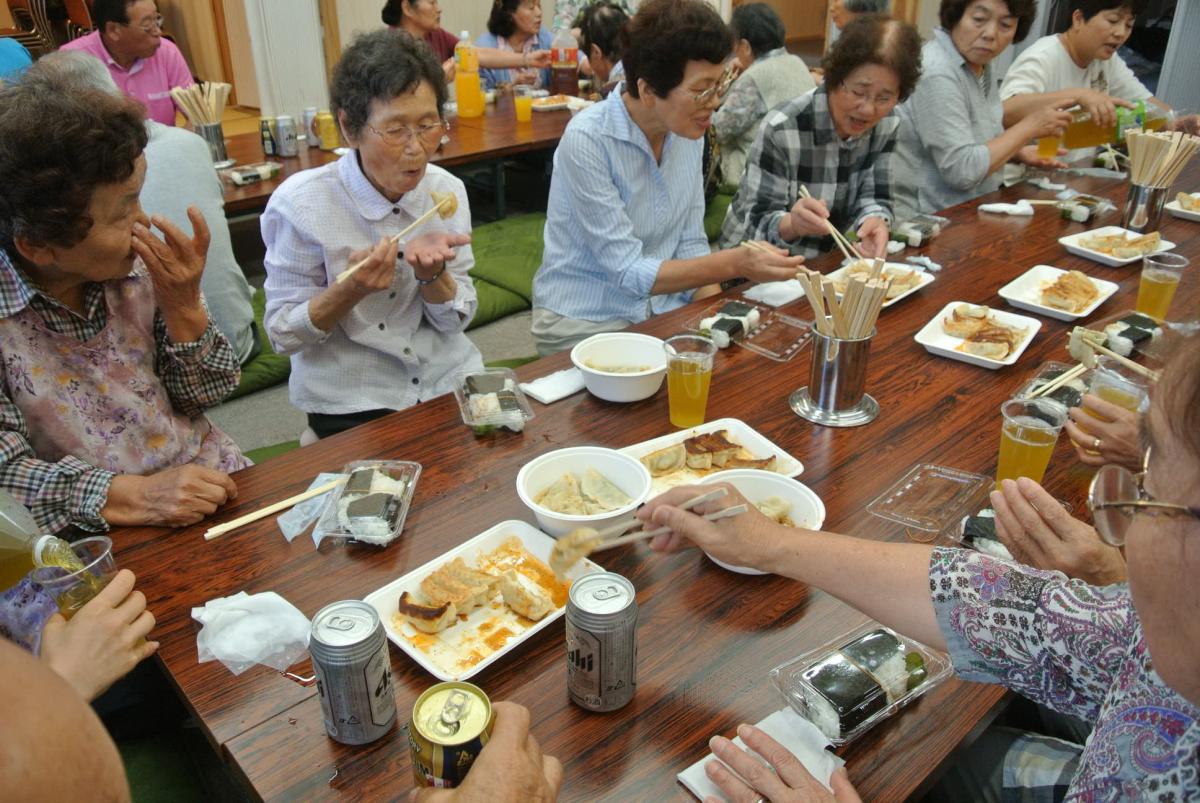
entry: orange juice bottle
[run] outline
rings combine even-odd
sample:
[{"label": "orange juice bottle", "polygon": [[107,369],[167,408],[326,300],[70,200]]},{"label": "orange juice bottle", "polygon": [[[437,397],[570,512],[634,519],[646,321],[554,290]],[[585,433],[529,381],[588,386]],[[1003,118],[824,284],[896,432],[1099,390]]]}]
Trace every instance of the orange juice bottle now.
[{"label": "orange juice bottle", "polygon": [[456,72],[455,77],[455,91],[459,116],[465,118],[482,116],[484,109],[484,97],[481,87],[478,57],[476,50],[469,37],[469,32],[464,30],[455,49]]}]

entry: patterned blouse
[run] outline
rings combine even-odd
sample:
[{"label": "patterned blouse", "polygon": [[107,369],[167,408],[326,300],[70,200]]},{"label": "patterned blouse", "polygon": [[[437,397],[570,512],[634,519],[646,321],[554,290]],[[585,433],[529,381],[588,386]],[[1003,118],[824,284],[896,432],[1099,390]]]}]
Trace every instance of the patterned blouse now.
[{"label": "patterned blouse", "polygon": [[1094,587],[1054,572],[1041,571],[964,550],[938,549],[931,556],[930,587],[939,623],[948,645],[957,675],[968,680],[1000,684],[1050,708],[1094,723],[1065,799],[1071,801],[1155,800],[1160,801],[1197,800],[1200,792],[1200,710],[1166,685],[1155,671],[1127,586]]}]

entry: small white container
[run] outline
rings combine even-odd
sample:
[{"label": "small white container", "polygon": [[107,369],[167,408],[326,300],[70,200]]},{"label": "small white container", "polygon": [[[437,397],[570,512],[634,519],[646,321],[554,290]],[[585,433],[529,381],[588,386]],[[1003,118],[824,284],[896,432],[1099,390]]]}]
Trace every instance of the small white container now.
[{"label": "small white container", "polygon": [[[539,456],[524,465],[517,474],[516,487],[519,498],[534,514],[540,528],[549,535],[559,537],[581,526],[586,526],[600,529],[631,518],[636,510],[650,496],[651,478],[649,472],[639,460],[612,449],[595,446],[579,446],[552,451]],[[602,514],[586,515],[556,513],[534,502],[534,498],[568,472],[581,479],[588,468],[593,468],[618,487],[631,500],[627,505]]]},{"label": "small white container", "polygon": [[[773,472],[756,469],[731,469],[714,473],[701,480],[701,484],[730,483],[751,503],[756,503],[771,497],[778,497],[791,504],[789,517],[797,527],[816,530],[822,526],[827,511],[819,496],[809,488],[795,479]],[[725,569],[741,574],[759,575],[768,573],[756,569],[728,564],[706,553],[713,562]]]},{"label": "small white container", "polygon": [[[666,357],[662,340],[648,335],[629,332],[613,332],[594,335],[580,342],[571,351],[572,362],[584,377],[585,385],[590,393],[607,401],[623,403],[638,401],[651,397],[659,390],[666,375]],[[588,365],[589,361],[593,365],[604,367],[615,366],[645,367],[646,370],[622,373],[602,371]]]}]

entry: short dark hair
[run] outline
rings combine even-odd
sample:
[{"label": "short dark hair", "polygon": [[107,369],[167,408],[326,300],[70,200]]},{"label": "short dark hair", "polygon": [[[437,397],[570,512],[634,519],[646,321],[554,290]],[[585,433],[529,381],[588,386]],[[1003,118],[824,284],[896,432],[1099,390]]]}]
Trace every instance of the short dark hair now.
[{"label": "short dark hair", "polygon": [[335,68],[330,88],[331,104],[334,114],[344,112],[346,132],[357,137],[369,119],[372,101],[389,102],[400,95],[413,91],[423,82],[428,83],[435,92],[439,117],[448,96],[442,67],[426,43],[401,30],[378,30],[359,35],[345,51]]},{"label": "short dark hair", "polygon": [[523,0],[494,0],[487,23],[487,30],[495,36],[507,38],[515,32],[516,28],[513,17]]},{"label": "short dark hair", "polygon": [[95,26],[101,33],[105,32],[107,23],[111,22],[124,25],[129,23],[128,7],[138,0],[95,0],[92,4],[91,16]]},{"label": "short dark hair", "polygon": [[831,90],[840,87],[854,70],[866,64],[875,64],[892,70],[899,80],[899,100],[903,101],[911,94],[921,76],[921,39],[916,29],[911,24],[879,15],[863,15],[848,23],[823,59],[822,64],[825,71],[825,85]]},{"label": "short dark hair", "polygon": [[1080,10],[1086,22],[1101,12],[1118,9],[1128,10],[1136,19],[1146,8],[1150,0],[1073,0],[1070,4],[1070,17],[1074,11]]},{"label": "short dark hair", "polygon": [[[402,20],[402,7],[405,0],[388,0],[381,11],[381,18],[383,23],[389,26],[396,27],[400,25]],[[407,0],[411,5],[414,0]]]},{"label": "short dark hair", "polygon": [[126,181],[133,174],[136,161],[147,143],[143,106],[127,97],[93,89],[71,89],[43,73],[35,63],[18,83],[0,87],[0,188],[0,246],[16,258],[15,239],[21,236],[36,244],[72,248],[84,239],[94,222],[86,211],[98,186]]},{"label": "short dark hair", "polygon": [[[1037,0],[1002,0],[1007,5],[1009,15],[1015,16],[1017,20],[1014,42],[1022,42],[1027,36],[1031,28],[1037,12]],[[967,9],[975,0],[942,0],[939,10],[939,19],[941,27],[949,33],[961,20]]]},{"label": "short dark hair", "polygon": [[714,9],[702,0],[649,0],[637,12],[625,27],[622,36],[623,60],[626,76],[626,89],[633,98],[639,97],[638,80],[644,80],[658,97],[664,97],[682,82],[687,63],[691,61],[706,61],[713,64],[722,64],[732,52],[732,39],[728,28]]},{"label": "short dark hair", "polygon": [[758,2],[740,6],[733,11],[730,26],[734,40],[746,39],[755,58],[785,45],[786,28],[775,10],[765,3]]},{"label": "short dark hair", "polygon": [[584,51],[590,50],[591,45],[596,45],[604,56],[614,62],[622,58],[621,32],[629,19],[628,14],[619,6],[606,0],[602,0],[586,7],[579,15],[580,45]]},{"label": "short dark hair", "polygon": [[855,14],[888,14],[890,11],[890,0],[843,0],[843,7],[847,12]]}]

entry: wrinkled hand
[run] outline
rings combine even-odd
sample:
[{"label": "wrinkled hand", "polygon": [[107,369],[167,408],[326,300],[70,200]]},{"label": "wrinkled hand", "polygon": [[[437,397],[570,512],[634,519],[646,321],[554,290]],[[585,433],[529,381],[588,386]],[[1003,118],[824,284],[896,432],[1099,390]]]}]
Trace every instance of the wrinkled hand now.
[{"label": "wrinkled hand", "polygon": [[1102,128],[1113,128],[1116,123],[1116,106],[1134,108],[1134,104],[1129,101],[1090,89],[1081,89],[1077,99],[1078,104],[1091,115],[1092,120]]},{"label": "wrinkled hand", "polygon": [[[715,484],[710,485],[678,486],[647,502],[636,514],[641,521],[648,523],[648,529],[669,526],[673,532],[651,539],[650,547],[656,551],[674,551],[694,545],[725,562],[769,571],[767,549],[775,540],[773,528],[778,526],[762,514],[730,484]],[[699,505],[690,511],[682,510],[676,506],[722,485],[728,492],[724,497]],[[715,521],[705,520],[702,515],[745,503],[748,509],[746,513]],[[789,528],[789,532],[807,532],[799,528]]]},{"label": "wrinkled hand", "polygon": [[795,239],[801,236],[823,236],[829,233],[826,223],[829,217],[829,211],[824,201],[816,198],[800,198],[789,211],[788,221],[791,229],[791,235],[787,239]]},{"label": "wrinkled hand", "polygon": [[1062,136],[1066,128],[1072,121],[1072,114],[1064,109],[1047,106],[1028,115],[1023,121],[1028,128],[1027,135],[1030,139],[1034,139],[1051,136],[1058,137]]},{"label": "wrinkled hand", "polygon": [[152,224],[164,233],[165,241],[157,237],[142,223],[134,223],[132,247],[145,264],[152,280],[158,305],[167,314],[179,310],[190,310],[201,306],[200,284],[210,240],[210,232],[202,214],[192,205],[187,211],[195,235],[190,238],[179,228],[163,217],[155,216],[151,219]]},{"label": "wrinkled hand", "polygon": [[461,786],[453,790],[421,789],[412,791],[408,797],[409,803],[549,803],[557,798],[563,772],[560,762],[552,756],[544,756],[536,739],[529,733],[530,715],[525,707],[509,702],[498,702],[493,705],[495,721],[491,737],[478,756]]},{"label": "wrinkled hand", "polygon": [[[772,803],[860,803],[861,799],[849,781],[844,768],[838,768],[830,778],[831,793],[813,777],[798,759],[784,746],[756,727],[741,724],[737,732],[749,749],[768,762],[774,773],[750,752],[737,747],[731,740],[718,736],[710,740],[710,748],[720,761],[709,761],[705,766],[706,773],[732,803],[756,803],[763,800]],[[704,803],[716,803],[717,799],[709,797]]]},{"label": "wrinkled hand", "polygon": [[887,244],[889,237],[889,230],[887,222],[882,218],[873,216],[865,219],[857,232],[859,240],[857,247],[865,258],[887,258]]},{"label": "wrinkled hand", "polygon": [[1124,581],[1126,577],[1125,561],[1119,550],[1104,543],[1093,527],[1070,516],[1057,501],[1038,484],[1027,478],[1016,480],[1003,480],[1001,490],[991,492],[991,502],[994,510],[997,536],[1018,561],[1042,569],[1056,570],[1094,585],[1106,585]]},{"label": "wrinkled hand", "polygon": [[[1140,415],[1091,394],[1084,394],[1081,407],[1072,408],[1068,411],[1069,419],[1065,426],[1079,460],[1086,465],[1099,466],[1109,463],[1120,465],[1135,473],[1142,471],[1143,453],[1139,435]],[[1089,409],[1102,418],[1098,418],[1088,414]],[[1096,449],[1097,438],[1100,442]]]},{"label": "wrinkled hand", "polygon": [[794,278],[804,261],[803,256],[792,256],[786,251],[764,241],[755,241],[763,250],[741,246],[734,249],[738,259],[738,270],[740,275],[759,283],[788,280]]},{"label": "wrinkled hand", "polygon": [[388,289],[393,285],[399,251],[399,243],[392,241],[391,237],[383,237],[372,249],[354,252],[349,254],[346,271],[365,259],[369,260],[345,281],[351,291],[362,297]]},{"label": "wrinkled hand", "polygon": [[528,53],[528,66],[532,68],[544,69],[551,67],[552,61],[552,54],[550,50],[535,50]]},{"label": "wrinkled hand", "polygon": [[100,513],[110,525],[141,525],[186,526],[200,521],[227,501],[237,496],[236,483],[225,473],[209,468],[189,464],[164,470],[147,476],[119,475],[112,480],[106,503]]},{"label": "wrinkled hand", "polygon": [[87,701],[91,701],[158,649],[159,643],[142,641],[155,625],[155,618],[146,608],[145,594],[133,590],[135,578],[132,572],[121,569],[97,596],[83,606],[69,621],[57,613],[48,620],[42,632],[41,657]]},{"label": "wrinkled hand", "polygon": [[471,240],[470,234],[459,234],[442,231],[436,231],[413,238],[405,242],[404,259],[413,269],[415,275],[418,279],[427,280],[437,274],[443,264],[454,259],[456,254],[455,248],[469,244]]},{"label": "wrinkled hand", "polygon": [[[1020,148],[1015,157],[1016,161],[1032,167],[1052,170],[1065,169],[1070,166],[1061,160],[1052,158],[1043,158],[1038,155],[1037,145],[1030,145]],[[1068,152],[1060,147],[1057,155],[1064,155]]]}]

